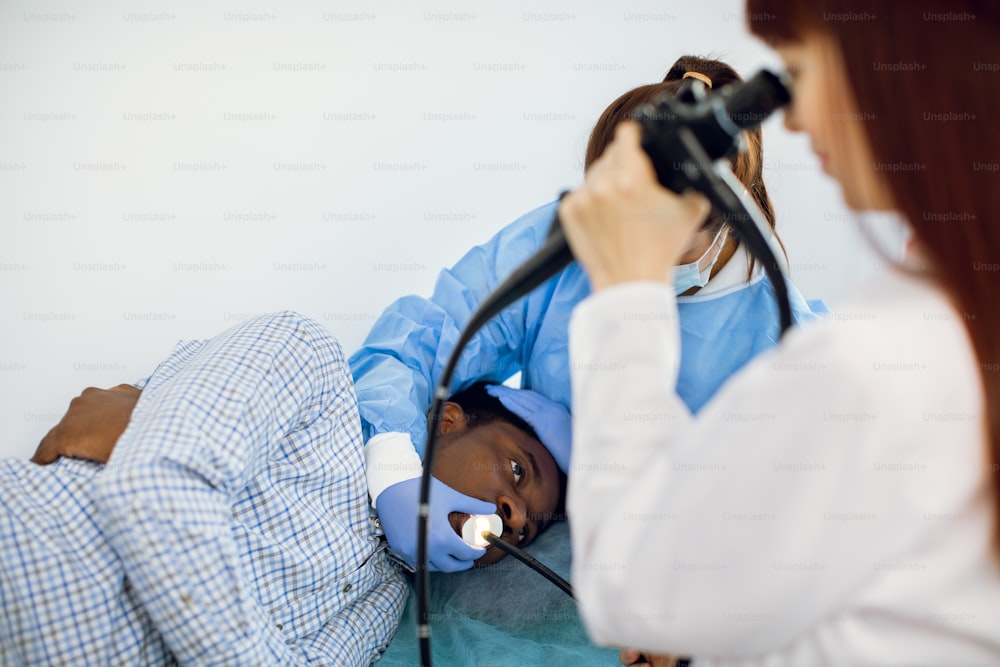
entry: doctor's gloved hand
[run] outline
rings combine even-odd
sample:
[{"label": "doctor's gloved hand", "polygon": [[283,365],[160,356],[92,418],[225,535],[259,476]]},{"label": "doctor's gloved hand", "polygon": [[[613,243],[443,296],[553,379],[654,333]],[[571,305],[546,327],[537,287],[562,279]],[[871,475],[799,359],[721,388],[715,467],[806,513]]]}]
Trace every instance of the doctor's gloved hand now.
[{"label": "doctor's gloved hand", "polygon": [[[431,478],[430,511],[428,526],[428,555],[429,567],[431,571],[453,572],[470,569],[474,561],[484,555],[487,550],[469,545],[456,533],[449,521],[449,513],[454,512],[469,514],[494,514],[497,510],[496,505],[461,494],[436,478]],[[391,485],[381,492],[376,500],[376,508],[387,539],[394,552],[412,567],[416,567],[417,539],[417,516],[421,478],[417,477]]]},{"label": "doctor's gloved hand", "polygon": [[503,406],[523,419],[534,429],[540,440],[549,452],[562,472],[568,475],[572,442],[572,420],[570,412],[561,404],[531,390],[510,388],[504,385],[491,385],[486,388],[487,393],[499,400]]}]

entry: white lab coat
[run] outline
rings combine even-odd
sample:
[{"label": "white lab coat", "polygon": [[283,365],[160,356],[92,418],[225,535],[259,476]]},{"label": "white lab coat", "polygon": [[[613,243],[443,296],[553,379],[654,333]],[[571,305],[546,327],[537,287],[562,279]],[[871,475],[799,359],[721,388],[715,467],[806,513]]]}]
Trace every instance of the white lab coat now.
[{"label": "white lab coat", "polygon": [[694,419],[673,392],[679,351],[675,298],[668,285],[634,282],[598,292],[577,307],[570,324],[570,345],[575,438],[568,498],[574,554],[573,579],[588,631],[597,642],[696,657],[696,665],[1000,664],[1000,568],[990,546],[993,512],[982,426],[983,401],[976,360],[960,317],[939,290],[892,270],[873,278],[830,319],[791,331],[779,347],[759,357],[728,382]]}]

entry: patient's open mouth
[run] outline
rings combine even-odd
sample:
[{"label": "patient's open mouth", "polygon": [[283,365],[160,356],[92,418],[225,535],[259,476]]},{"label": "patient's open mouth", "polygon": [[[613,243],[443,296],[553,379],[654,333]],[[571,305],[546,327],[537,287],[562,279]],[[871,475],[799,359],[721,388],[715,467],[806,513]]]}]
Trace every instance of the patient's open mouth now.
[{"label": "patient's open mouth", "polygon": [[448,519],[454,531],[460,536],[462,535],[462,527],[464,523],[470,516],[468,513],[452,512],[448,514]]}]

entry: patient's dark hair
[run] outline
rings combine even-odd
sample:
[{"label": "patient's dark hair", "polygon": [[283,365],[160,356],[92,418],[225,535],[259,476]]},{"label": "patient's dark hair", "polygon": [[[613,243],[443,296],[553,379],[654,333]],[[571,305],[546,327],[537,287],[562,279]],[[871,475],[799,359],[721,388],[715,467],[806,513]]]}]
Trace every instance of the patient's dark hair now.
[{"label": "patient's dark hair", "polygon": [[480,381],[453,394],[448,400],[459,405],[465,414],[466,421],[469,427],[485,426],[498,420],[507,422],[536,439],[540,440],[534,428],[518,415],[505,407],[499,399],[489,394],[486,390],[488,386],[498,384],[493,382]]}]

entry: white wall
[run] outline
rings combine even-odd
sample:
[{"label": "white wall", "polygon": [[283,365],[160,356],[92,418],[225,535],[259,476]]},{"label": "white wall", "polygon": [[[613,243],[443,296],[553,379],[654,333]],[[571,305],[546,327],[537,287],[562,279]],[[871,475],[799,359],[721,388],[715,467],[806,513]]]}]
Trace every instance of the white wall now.
[{"label": "white wall", "polygon": [[[27,456],[80,389],[139,379],[181,338],[206,337],[253,314],[290,307],[321,320],[353,351],[380,310],[403,293],[428,293],[438,270],[515,218],[579,182],[587,133],[604,106],[628,87],[659,80],[678,55],[688,52],[721,56],[746,74],[776,59],[745,33],[739,0],[690,3],[635,0],[620,2],[352,2],[305,0],[291,2],[164,3],[96,0],[86,3],[28,0],[0,5],[0,425],[0,455]],[[767,174],[794,272],[807,296],[837,297],[870,267],[834,186],[820,174],[803,138],[789,136],[774,119],[766,131]]]}]

